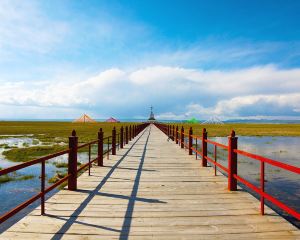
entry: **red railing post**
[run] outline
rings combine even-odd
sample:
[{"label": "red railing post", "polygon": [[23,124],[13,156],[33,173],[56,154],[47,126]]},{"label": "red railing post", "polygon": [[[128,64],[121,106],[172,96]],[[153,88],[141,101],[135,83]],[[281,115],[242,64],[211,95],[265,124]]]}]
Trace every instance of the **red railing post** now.
[{"label": "red railing post", "polygon": [[69,148],[70,150],[68,158],[68,174],[70,174],[70,176],[68,179],[68,190],[77,190],[77,152],[78,142],[78,138],[76,135],[76,131],[74,130],[73,129],[72,134],[69,138]]},{"label": "red railing post", "polygon": [[123,137],[124,131],[123,126],[121,126],[120,133],[120,140],[119,145],[120,143],[120,148],[123,148]]},{"label": "red railing post", "polygon": [[232,130],[231,134],[228,138],[228,171],[229,169],[228,176],[228,190],[232,191],[236,191],[237,189],[237,181],[234,175],[237,174],[237,153],[234,152],[235,149],[237,149],[237,139],[239,139],[235,136],[235,132],[236,131]]},{"label": "red railing post", "polygon": [[[261,172],[260,181],[261,187],[261,191],[264,192],[265,188],[265,162],[263,161],[261,161]],[[261,194],[261,215],[264,215],[264,198]]]},{"label": "red railing post", "polygon": [[114,127],[112,131],[112,155],[116,155],[116,128]]},{"label": "red railing post", "polygon": [[125,143],[128,144],[128,126],[126,126],[125,129]]},{"label": "red railing post", "polygon": [[133,137],[134,139],[136,135],[135,126],[136,125],[133,125]]},{"label": "red railing post", "polygon": [[207,141],[207,135],[206,128],[203,128],[202,137],[202,167],[207,167],[207,158],[206,160],[207,154],[207,144],[206,139]]},{"label": "red railing post", "polygon": [[[217,161],[217,147],[218,146],[214,145],[214,159],[216,163]],[[215,163],[214,168],[214,176],[217,176],[217,166]]]},{"label": "red railing post", "polygon": [[41,194],[42,192],[41,199],[41,215],[44,215],[45,213],[45,177],[46,173],[45,166],[45,161],[42,161],[41,166]]},{"label": "red railing post", "polygon": [[172,131],[172,137],[173,135],[172,139],[174,142],[175,138],[175,126],[173,124]]},{"label": "red railing post", "polygon": [[184,129],[182,125],[181,132],[181,141],[180,139],[181,143],[181,148],[184,148]]},{"label": "red railing post", "polygon": [[98,166],[103,166],[103,132],[101,127],[98,133],[98,159],[97,163],[98,161]]},{"label": "red railing post", "polygon": [[176,144],[178,144],[178,126],[176,126],[176,131],[175,136]]},{"label": "red railing post", "polygon": [[129,141],[133,140],[132,139],[132,128],[130,124],[129,129]]},{"label": "red railing post", "polygon": [[192,151],[193,139],[192,137],[193,133],[192,127],[190,127],[189,132],[189,155],[192,155]]}]

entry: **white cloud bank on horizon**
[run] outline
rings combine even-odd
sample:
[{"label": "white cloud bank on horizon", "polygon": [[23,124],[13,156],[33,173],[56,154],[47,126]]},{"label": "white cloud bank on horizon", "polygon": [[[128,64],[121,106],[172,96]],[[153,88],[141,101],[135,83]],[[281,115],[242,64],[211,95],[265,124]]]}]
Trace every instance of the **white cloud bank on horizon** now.
[{"label": "white cloud bank on horizon", "polygon": [[[163,66],[153,66],[130,71],[114,68],[106,70],[92,77],[80,80],[66,79],[59,81],[36,85],[23,82],[2,82],[0,86],[0,106],[9,106],[14,113],[14,106],[34,107],[37,109],[32,117],[37,116],[39,111],[44,111],[44,116],[52,117],[51,113],[47,114],[44,110],[48,108],[66,109],[70,117],[76,117],[74,109],[78,109],[78,114],[86,109],[98,116],[108,116],[113,113],[119,117],[127,117],[140,116],[142,111],[151,104],[155,107],[156,113],[160,119],[197,117],[203,119],[213,116],[218,116],[222,118],[238,118],[258,116],[274,116],[299,117],[300,101],[300,69],[278,69],[274,64],[236,70],[223,71],[219,70],[202,70]],[[7,117],[7,107],[6,112],[0,111],[0,117]],[[12,113],[8,116],[19,116]]]}]

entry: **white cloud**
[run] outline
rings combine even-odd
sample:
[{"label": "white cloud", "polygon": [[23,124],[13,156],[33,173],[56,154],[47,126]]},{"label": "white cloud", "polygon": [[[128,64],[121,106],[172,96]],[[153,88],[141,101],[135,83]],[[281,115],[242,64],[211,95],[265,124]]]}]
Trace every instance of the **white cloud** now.
[{"label": "white cloud", "polygon": [[134,72],[130,75],[130,79],[135,83],[141,85],[152,85],[153,83],[166,84],[171,84],[175,88],[177,83],[184,88],[186,88],[187,84],[192,88],[205,89],[205,92],[214,92],[215,94],[230,95],[239,93],[239,94],[278,92],[278,93],[296,91],[300,86],[300,69],[281,70],[272,65],[268,65],[266,66],[261,66],[248,68],[244,69],[223,71],[219,70],[207,70],[207,71],[174,67],[170,67],[158,66],[141,69]]},{"label": "white cloud", "polygon": [[[293,112],[295,108],[300,107],[300,93],[293,93],[291,94],[268,95],[254,95],[238,97],[233,98],[229,100],[223,100],[219,102],[218,103],[215,108],[215,113],[219,115],[223,115],[227,114],[228,115],[236,113],[239,109],[246,107],[260,104],[261,105],[273,105],[278,108],[283,108],[285,107],[291,109]],[[268,110],[267,108],[266,111]]]},{"label": "white cloud", "polygon": [[[240,116],[241,110],[242,110],[247,114],[247,118],[250,118],[251,114],[256,115],[257,113],[252,109],[258,108],[262,106],[264,111],[272,113],[273,111],[276,112],[276,110],[282,111],[282,109],[286,109],[291,113],[295,112],[295,113],[299,112],[300,102],[300,93],[292,93],[294,94],[272,95],[253,95],[236,97],[226,100],[222,100],[218,102],[215,106],[211,107],[204,107],[200,104],[188,104],[185,108],[185,115],[179,115],[181,119],[185,119],[194,116],[200,117],[206,119],[212,116],[220,116],[227,119],[237,117],[239,118],[244,116]],[[178,116],[172,113],[168,113],[167,115],[161,113],[162,119],[168,119],[169,115],[173,118],[178,118]],[[245,111],[248,107],[252,107],[250,111]],[[268,109],[271,105],[274,109]],[[300,116],[297,117],[300,119]],[[263,116],[266,117],[267,115]]]},{"label": "white cloud", "polygon": [[270,65],[229,71],[210,71],[164,66],[155,66],[131,71],[114,68],[106,70],[94,76],[79,80],[73,79],[50,82],[44,84],[32,85],[23,82],[0,84],[0,104],[21,105],[26,106],[78,108],[93,108],[95,112],[108,112],[114,109],[122,109],[120,114],[135,115],[140,115],[139,111],[143,108],[146,109],[151,103],[155,106],[160,118],[187,118],[191,116],[207,117],[215,115],[227,118],[242,116],[260,115],[265,112],[270,115],[294,115],[298,113],[300,108],[300,69],[283,70]]}]

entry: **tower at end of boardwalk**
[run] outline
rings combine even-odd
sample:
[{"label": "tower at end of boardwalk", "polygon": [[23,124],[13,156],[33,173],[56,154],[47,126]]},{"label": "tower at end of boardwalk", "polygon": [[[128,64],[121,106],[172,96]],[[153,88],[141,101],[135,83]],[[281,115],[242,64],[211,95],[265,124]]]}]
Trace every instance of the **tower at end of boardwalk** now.
[{"label": "tower at end of boardwalk", "polygon": [[152,122],[156,121],[156,120],[154,116],[153,109],[152,105],[150,108],[150,115],[148,119],[148,122]]}]

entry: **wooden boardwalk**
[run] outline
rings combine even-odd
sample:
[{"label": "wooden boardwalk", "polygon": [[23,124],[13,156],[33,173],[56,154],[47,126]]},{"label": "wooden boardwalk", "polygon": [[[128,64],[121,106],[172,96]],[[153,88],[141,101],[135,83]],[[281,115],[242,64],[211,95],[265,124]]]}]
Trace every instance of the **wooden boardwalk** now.
[{"label": "wooden boardwalk", "polygon": [[168,142],[166,136],[152,124],[122,150],[118,151],[116,156],[110,156],[110,160],[105,160],[105,167],[93,167],[91,171],[92,177],[85,173],[78,178],[78,191],[63,190],[51,197],[46,203],[46,216],[40,216],[39,207],[1,235],[0,239],[300,239],[300,231],[275,213],[266,207],[266,216],[260,216],[259,211],[260,203],[249,194],[243,191],[231,192],[227,191],[227,178],[221,175],[215,177],[210,167],[202,168],[194,156],[190,156],[172,142]]}]

